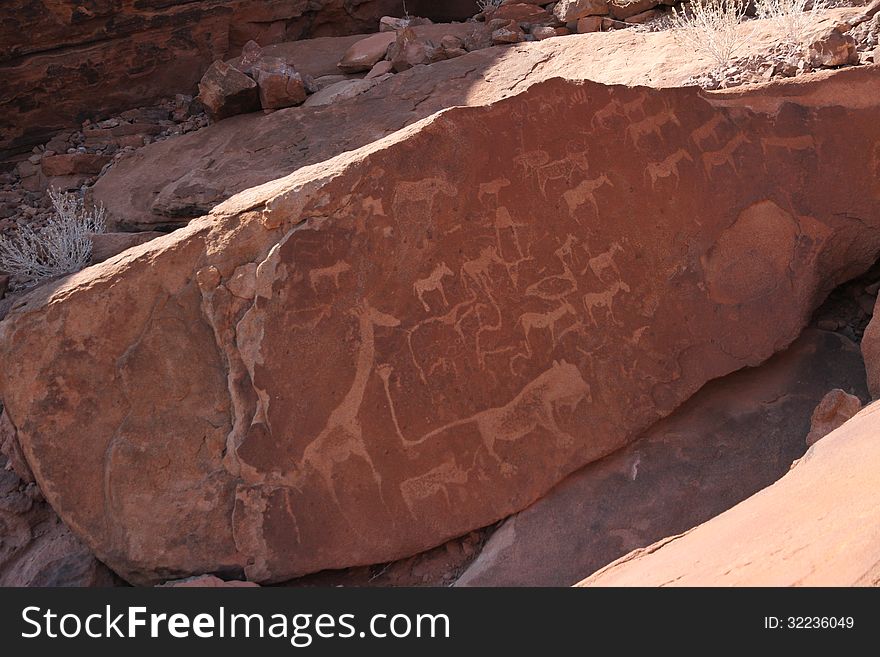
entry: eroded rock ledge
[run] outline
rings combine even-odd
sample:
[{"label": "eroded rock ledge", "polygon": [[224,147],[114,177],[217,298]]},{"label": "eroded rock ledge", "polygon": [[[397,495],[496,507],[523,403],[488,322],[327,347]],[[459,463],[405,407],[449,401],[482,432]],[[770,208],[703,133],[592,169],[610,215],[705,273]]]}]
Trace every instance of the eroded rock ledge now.
[{"label": "eroded rock ledge", "polygon": [[714,378],[761,361],[792,342],[829,289],[869,268],[880,249],[880,164],[877,86],[880,70],[870,67],[726,94],[622,87],[552,79],[490,106],[449,109],[368,146],[235,196],[187,227],[32,294],[0,324],[0,395],[46,498],[101,559],[130,581],[144,583],[208,572],[275,582],[322,569],[380,562],[413,554],[522,509],[575,469],[619,448]]}]

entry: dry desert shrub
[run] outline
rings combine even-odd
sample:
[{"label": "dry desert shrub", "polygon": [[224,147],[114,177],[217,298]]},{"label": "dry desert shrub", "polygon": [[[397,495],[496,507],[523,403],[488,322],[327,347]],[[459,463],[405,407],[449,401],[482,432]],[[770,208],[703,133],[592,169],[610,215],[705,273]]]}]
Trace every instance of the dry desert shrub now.
[{"label": "dry desert shrub", "polygon": [[26,287],[45,279],[78,271],[88,265],[92,249],[91,235],[103,232],[105,227],[103,206],[86,211],[81,199],[74,195],[50,189],[49,194],[55,213],[43,228],[35,229],[26,225],[21,227],[15,237],[0,237],[0,268],[10,274],[18,287]]},{"label": "dry desert shrub", "polygon": [[781,35],[783,45],[790,46],[799,45],[805,34],[815,27],[822,17],[820,12],[827,7],[825,0],[755,0],[756,17],[774,22]]},{"label": "dry desert shrub", "polygon": [[673,28],[676,33],[676,37],[682,44],[700,54],[708,56],[720,67],[727,65],[731,60],[748,41],[749,35],[740,29],[748,4],[738,0],[692,0],[685,9],[673,9]]},{"label": "dry desert shrub", "polygon": [[476,0],[476,5],[480,12],[484,12],[490,9],[496,8],[501,5],[503,0]]}]

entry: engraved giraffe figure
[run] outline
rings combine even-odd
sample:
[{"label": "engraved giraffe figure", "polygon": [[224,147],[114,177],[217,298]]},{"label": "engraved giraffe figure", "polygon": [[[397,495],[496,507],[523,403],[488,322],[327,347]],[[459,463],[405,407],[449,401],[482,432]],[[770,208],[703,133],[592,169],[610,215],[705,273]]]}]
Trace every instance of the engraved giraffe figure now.
[{"label": "engraved giraffe figure", "polygon": [[382,478],[366,449],[358,417],[370,375],[375,365],[375,327],[398,327],[401,321],[371,307],[366,300],[351,313],[357,318],[360,336],[360,343],[356,357],[354,378],[348,392],[340,403],[330,414],[322,431],[305,449],[303,453],[301,474],[312,471],[318,474],[344,517],[346,513],[339,501],[334,474],[336,467],[355,457],[365,462],[373,473],[373,478],[382,500]]}]

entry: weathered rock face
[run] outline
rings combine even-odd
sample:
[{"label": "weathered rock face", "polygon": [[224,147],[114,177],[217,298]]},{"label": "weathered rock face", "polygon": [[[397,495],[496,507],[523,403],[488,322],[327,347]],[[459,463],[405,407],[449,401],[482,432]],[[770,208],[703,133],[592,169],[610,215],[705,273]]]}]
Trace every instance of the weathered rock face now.
[{"label": "weathered rock face", "polygon": [[866,397],[864,368],[857,345],[841,335],[808,329],[789,349],[756,368],[740,371],[708,384],[666,419],[660,421],[631,445],[574,473],[535,504],[506,521],[490,538],[480,555],[458,581],[457,586],[569,586],[624,554],[699,525],[781,478],[806,449],[804,438],[811,427],[811,413],[827,389],[837,386]]},{"label": "weathered rock face", "polygon": [[[0,25],[0,104],[4,105],[4,120],[0,126],[0,155],[41,143],[54,131],[71,126],[86,118],[143,105],[176,93],[192,93],[200,77],[215,59],[236,54],[247,41],[255,38],[261,45],[316,36],[328,36],[377,31],[379,18],[385,14],[400,15],[403,7],[399,0],[183,0],[108,1],[75,3],[67,0],[5,0]],[[468,15],[453,2],[431,2],[424,5],[424,16],[462,19],[475,12],[472,4]]]},{"label": "weathered rock face", "polygon": [[[868,67],[733,93],[705,94],[694,88],[657,90],[551,80],[487,107],[454,108],[368,146],[237,196],[181,230],[34,293],[0,322],[0,392],[29,462],[49,501],[104,562],[134,582],[213,572],[269,583],[322,569],[379,562],[410,555],[521,510],[574,470],[623,446],[713,378],[762,361],[794,340],[819,301],[833,286],[866,270],[880,251],[880,189],[876,87],[880,70]],[[835,171],[836,185],[823,184],[828,171]],[[839,140],[842,129],[860,139]],[[497,139],[514,129],[518,139]]]},{"label": "weathered rock face", "polygon": [[584,586],[876,586],[880,578],[880,565],[877,560],[877,536],[880,531],[880,489],[876,482],[880,458],[880,443],[877,439],[880,405],[873,404],[814,445],[787,476],[724,513],[682,535],[670,537],[642,550],[636,550],[580,582]]}]

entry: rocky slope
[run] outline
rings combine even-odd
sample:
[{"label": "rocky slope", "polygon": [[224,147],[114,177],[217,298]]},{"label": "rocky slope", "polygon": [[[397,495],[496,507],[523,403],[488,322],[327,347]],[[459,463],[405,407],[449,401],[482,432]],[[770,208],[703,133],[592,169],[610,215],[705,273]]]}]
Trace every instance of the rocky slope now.
[{"label": "rocky slope", "polygon": [[[374,31],[381,15],[402,15],[400,0],[142,0],[106,0],[78,3],[61,0],[9,0],[4,3],[0,32],[0,101],[5,107],[5,119],[0,127],[0,155],[44,142],[53,131],[74,126],[85,118],[136,107],[176,93],[190,93],[212,60],[236,54],[249,39],[256,39],[263,45],[302,38]],[[460,2],[422,2],[422,16],[463,19],[473,14],[473,4],[465,10]]]},{"label": "rocky slope", "polygon": [[[0,395],[45,496],[103,561],[131,581],[143,583],[204,572],[239,573],[265,583],[327,568],[379,562],[415,553],[521,510],[577,468],[623,446],[713,378],[761,361],[792,342],[829,289],[869,268],[880,249],[877,66],[732,92],[707,94],[695,89],[653,89],[551,79],[487,106],[449,109],[370,145],[237,195],[187,227],[36,292],[15,307],[0,327]],[[39,336],[48,329],[59,338],[50,345]],[[841,142],[843,130],[860,138]]]}]

